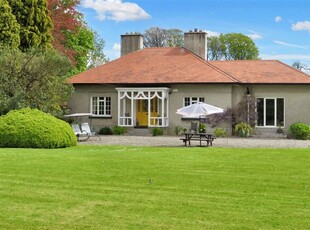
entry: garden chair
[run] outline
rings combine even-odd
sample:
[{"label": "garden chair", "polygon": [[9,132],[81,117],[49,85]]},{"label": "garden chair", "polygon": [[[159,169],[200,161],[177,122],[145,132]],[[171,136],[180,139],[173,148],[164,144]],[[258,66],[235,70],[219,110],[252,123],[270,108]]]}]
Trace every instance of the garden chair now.
[{"label": "garden chair", "polygon": [[83,132],[86,131],[89,135],[90,137],[94,137],[94,136],[99,138],[99,140],[101,140],[100,136],[94,131],[91,130],[89,123],[85,122],[87,123],[82,123],[81,126],[81,128]]},{"label": "garden chair", "polygon": [[79,124],[71,124],[71,126],[79,142],[80,141],[85,141],[89,139],[90,135],[88,132],[83,130],[83,132],[80,128]]}]

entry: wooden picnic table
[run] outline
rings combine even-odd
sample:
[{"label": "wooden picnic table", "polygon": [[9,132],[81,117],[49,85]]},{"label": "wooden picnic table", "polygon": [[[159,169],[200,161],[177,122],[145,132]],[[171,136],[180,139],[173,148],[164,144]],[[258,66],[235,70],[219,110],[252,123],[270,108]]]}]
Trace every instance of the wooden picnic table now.
[{"label": "wooden picnic table", "polygon": [[179,139],[182,140],[186,147],[188,142],[189,147],[191,145],[191,141],[199,141],[199,146],[204,146],[203,143],[205,142],[208,144],[205,146],[212,146],[212,143],[215,138],[213,134],[209,133],[183,133],[184,137]]}]

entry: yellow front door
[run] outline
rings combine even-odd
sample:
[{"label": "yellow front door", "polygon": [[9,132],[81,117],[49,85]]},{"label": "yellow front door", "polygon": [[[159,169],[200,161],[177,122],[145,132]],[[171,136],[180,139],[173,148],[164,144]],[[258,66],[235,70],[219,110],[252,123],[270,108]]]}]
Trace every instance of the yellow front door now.
[{"label": "yellow front door", "polygon": [[[137,126],[148,126],[148,114],[149,116],[148,107],[148,100],[142,99],[136,101],[137,115]],[[157,117],[158,113],[157,102],[157,98],[153,98],[151,101],[151,112],[150,116],[153,117]],[[155,123],[151,125],[154,125],[158,122],[152,122]]]},{"label": "yellow front door", "polygon": [[137,100],[136,104],[137,110],[137,126],[148,126],[148,100]]}]

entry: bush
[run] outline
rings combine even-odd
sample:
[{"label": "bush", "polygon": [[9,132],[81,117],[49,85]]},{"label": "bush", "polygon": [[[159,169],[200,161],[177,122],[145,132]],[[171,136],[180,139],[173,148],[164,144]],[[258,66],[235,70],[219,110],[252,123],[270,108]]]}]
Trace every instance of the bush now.
[{"label": "bush", "polygon": [[183,128],[179,126],[175,126],[174,129],[174,131],[175,135],[179,135]]},{"label": "bush", "polygon": [[216,128],[214,131],[214,135],[217,137],[226,137],[227,135],[227,131],[225,129],[221,128]]},{"label": "bush", "polygon": [[160,128],[156,127],[152,129],[151,132],[153,136],[156,136],[163,135],[163,130]]},{"label": "bush", "polygon": [[125,127],[115,126],[114,126],[112,130],[112,133],[116,135],[121,135],[127,132],[127,129]]},{"label": "bush", "polygon": [[43,112],[39,110],[35,109],[25,108],[27,109],[15,110],[11,111],[5,115],[0,117],[0,147],[30,148],[61,148],[65,147],[74,146],[77,144],[77,139],[72,129],[69,124],[49,114]]},{"label": "bush", "polygon": [[105,127],[101,129],[100,128],[99,134],[102,135],[112,135],[113,133],[111,128],[109,127]]},{"label": "bush", "polygon": [[309,125],[302,123],[295,123],[290,126],[289,130],[293,138],[297,139],[306,140],[310,140],[310,125]]}]

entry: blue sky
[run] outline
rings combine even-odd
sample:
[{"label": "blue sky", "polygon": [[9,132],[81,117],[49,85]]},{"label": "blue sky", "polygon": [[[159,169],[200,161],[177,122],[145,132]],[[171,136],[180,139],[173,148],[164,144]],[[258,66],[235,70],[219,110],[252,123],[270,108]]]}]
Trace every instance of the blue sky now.
[{"label": "blue sky", "polygon": [[217,35],[221,33],[242,33],[251,37],[254,41],[259,49],[261,59],[276,59],[284,62],[290,65],[295,61],[299,60],[302,63],[307,64],[310,68],[310,0],[82,0],[78,10],[84,14],[85,20],[92,29],[96,30],[105,41],[105,54],[111,59],[119,58],[120,40],[120,35],[129,32],[137,32],[144,33],[145,30],[157,26],[166,29],[178,28],[185,32],[196,28],[207,31],[211,35]]}]

